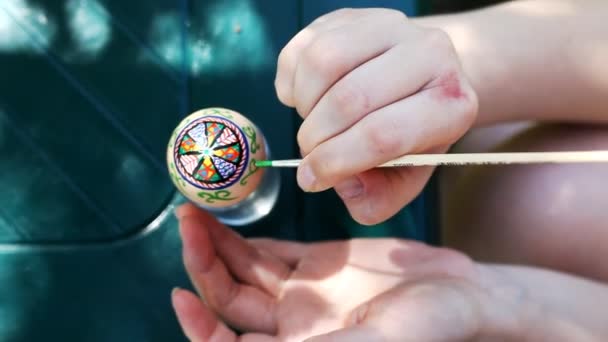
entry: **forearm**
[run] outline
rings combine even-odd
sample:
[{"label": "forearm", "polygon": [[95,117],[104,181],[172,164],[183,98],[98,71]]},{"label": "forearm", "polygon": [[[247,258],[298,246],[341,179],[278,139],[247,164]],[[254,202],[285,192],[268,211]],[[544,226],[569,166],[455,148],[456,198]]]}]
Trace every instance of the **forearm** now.
[{"label": "forearm", "polygon": [[476,11],[450,15],[434,16],[412,19],[421,25],[441,28],[450,35],[461,59],[466,73],[478,94],[480,103],[478,125],[524,120],[608,123],[608,32],[608,1],[600,0],[531,0],[512,2]]},{"label": "forearm", "polygon": [[[552,340],[603,341],[608,340],[608,286],[573,276],[535,268],[512,266],[489,265],[483,264],[480,269],[482,287],[490,294],[484,309],[488,324],[485,334],[492,336],[507,336],[515,340]],[[497,310],[497,305],[502,307]]]}]

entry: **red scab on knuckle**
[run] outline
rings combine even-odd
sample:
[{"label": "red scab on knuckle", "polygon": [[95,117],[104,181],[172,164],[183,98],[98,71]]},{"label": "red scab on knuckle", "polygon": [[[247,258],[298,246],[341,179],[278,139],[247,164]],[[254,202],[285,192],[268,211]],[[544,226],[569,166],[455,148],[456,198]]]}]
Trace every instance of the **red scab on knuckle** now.
[{"label": "red scab on knuckle", "polygon": [[439,94],[442,98],[447,99],[461,99],[466,96],[462,89],[461,85],[461,81],[458,72],[452,71],[440,77],[439,82]]}]

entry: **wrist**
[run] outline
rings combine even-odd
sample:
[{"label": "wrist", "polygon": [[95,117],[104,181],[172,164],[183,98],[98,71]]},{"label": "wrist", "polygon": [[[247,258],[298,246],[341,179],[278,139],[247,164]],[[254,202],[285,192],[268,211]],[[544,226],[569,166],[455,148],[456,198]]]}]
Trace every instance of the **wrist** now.
[{"label": "wrist", "polygon": [[482,340],[487,339],[491,340],[496,339],[512,341],[533,340],[556,340],[597,341],[590,332],[576,322],[565,317],[543,305],[543,301],[535,296],[527,286],[520,284],[511,272],[507,273],[501,272],[499,267],[488,265],[478,264],[479,272],[479,286],[484,290],[480,300],[481,324],[479,334]]},{"label": "wrist", "polygon": [[502,278],[500,274],[490,266],[482,264],[477,264],[478,272],[478,285],[481,289],[481,294],[479,300],[481,322],[478,334],[481,339],[494,339],[498,338],[508,340],[517,340],[524,337],[526,328],[532,314],[526,303],[528,295],[524,289]]},{"label": "wrist", "polygon": [[411,19],[415,24],[425,27],[430,27],[442,30],[449,36],[455,49],[466,78],[470,83],[478,97],[479,107],[479,113],[474,124],[475,127],[491,125],[500,122],[511,121],[515,118],[509,117],[511,112],[495,110],[495,95],[502,92],[501,86],[510,82],[509,78],[510,72],[503,57],[493,45],[481,33],[484,29],[483,21],[479,19],[481,17],[475,12],[459,13],[415,18]]}]

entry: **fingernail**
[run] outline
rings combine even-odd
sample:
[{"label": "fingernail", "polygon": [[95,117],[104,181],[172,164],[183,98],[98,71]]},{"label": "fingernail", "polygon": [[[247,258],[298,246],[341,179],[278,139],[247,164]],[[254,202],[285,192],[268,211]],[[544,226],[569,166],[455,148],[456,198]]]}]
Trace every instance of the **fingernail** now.
[{"label": "fingernail", "polygon": [[352,199],[360,196],[363,192],[363,185],[357,176],[353,176],[341,182],[334,187],[339,196],[343,199]]},{"label": "fingernail", "polygon": [[174,287],[171,292],[171,296],[173,296],[177,293],[182,290],[182,289],[178,287]]},{"label": "fingernail", "polygon": [[311,168],[308,164],[304,164],[300,166],[300,169],[297,175],[299,186],[305,191],[309,191],[313,190],[313,187],[316,181],[316,178]]}]

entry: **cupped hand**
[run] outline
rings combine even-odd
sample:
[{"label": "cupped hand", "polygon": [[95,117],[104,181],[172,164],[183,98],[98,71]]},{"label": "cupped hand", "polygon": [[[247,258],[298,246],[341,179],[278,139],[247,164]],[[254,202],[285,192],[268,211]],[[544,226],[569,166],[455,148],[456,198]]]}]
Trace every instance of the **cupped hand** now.
[{"label": "cupped hand", "polygon": [[[482,317],[478,301],[482,292],[477,286],[478,273],[474,264],[464,255],[447,249],[433,248],[420,243],[393,239],[367,239],[306,244],[265,239],[244,239],[201,210],[187,204],[177,210],[183,244],[183,256],[185,265],[192,282],[203,299],[186,290],[175,290],[171,298],[180,323],[187,337],[194,342],[216,341],[279,342],[303,341],[315,337],[317,341],[407,341],[411,340],[440,341],[456,341],[473,336],[479,331]],[[244,332],[238,337],[233,329]]]},{"label": "cupped hand", "polygon": [[284,104],[295,108],[303,120],[297,138],[304,159],[298,170],[298,184],[306,191],[322,191],[333,187],[344,201],[353,218],[362,224],[376,224],[392,216],[419,193],[430,176],[433,168],[429,167],[390,169],[373,169],[379,165],[406,154],[444,152],[469,129],[475,120],[478,106],[476,94],[466,78],[450,39],[443,31],[421,27],[410,22],[402,12],[385,9],[343,9],[322,16],[301,31],[284,47],[279,56],[275,84],[277,95]]}]

